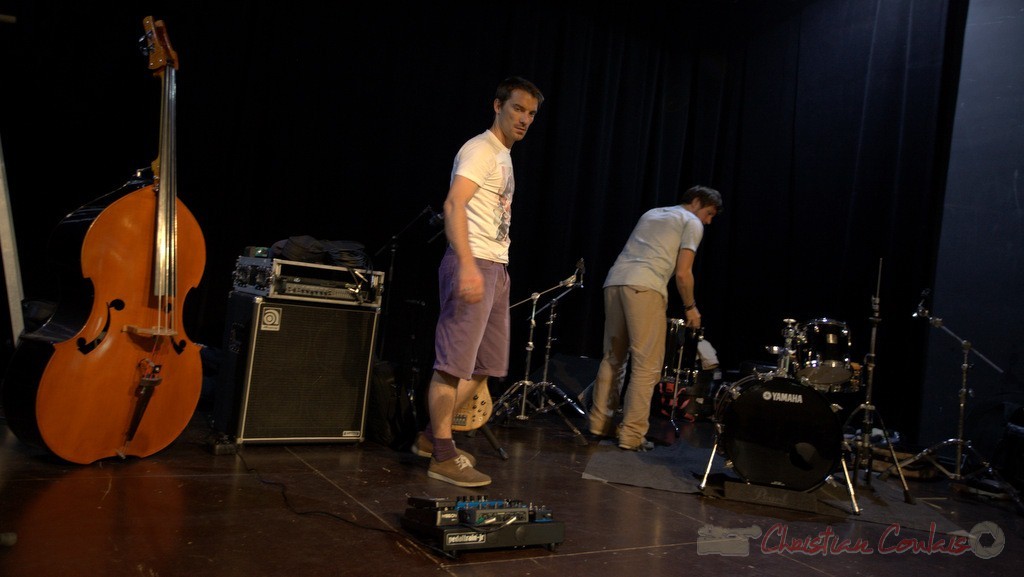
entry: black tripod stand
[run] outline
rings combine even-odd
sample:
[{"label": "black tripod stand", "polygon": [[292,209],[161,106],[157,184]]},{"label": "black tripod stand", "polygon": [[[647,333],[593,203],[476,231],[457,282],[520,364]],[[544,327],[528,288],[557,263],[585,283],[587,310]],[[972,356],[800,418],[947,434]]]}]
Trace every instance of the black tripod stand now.
[{"label": "black tripod stand", "polygon": [[[879,303],[880,305],[881,272],[882,262],[880,259],[878,281],[875,296],[871,297],[872,317],[869,319],[872,323],[869,351],[865,357],[866,375],[866,388],[864,401],[848,416],[844,429],[852,422],[857,413],[862,413],[861,432],[854,451],[849,446],[849,441],[844,437],[844,448],[854,456],[853,460],[854,482],[859,469],[865,469],[864,480],[866,486],[870,486],[872,476],[874,451],[871,442],[874,419],[877,418],[881,431],[902,484],[905,502],[910,504],[914,502],[891,440],[890,435],[879,412],[872,402],[873,381],[875,362],[875,350],[878,325],[881,321]],[[849,483],[851,498],[855,500],[853,484]]]},{"label": "black tripod stand", "polygon": [[[527,302],[532,302],[532,306],[526,350],[525,377],[511,386],[494,404],[493,418],[511,418],[518,404],[518,413],[514,418],[525,421],[529,419],[528,410],[538,414],[554,411],[574,434],[574,443],[586,446],[587,441],[579,429],[573,425],[561,410],[567,404],[582,416],[586,412],[567,393],[554,384],[548,381],[548,369],[552,344],[554,340],[554,322],[556,318],[556,307],[559,300],[568,294],[577,286],[582,288],[583,260],[577,262],[575,274],[541,293],[533,293],[530,298],[511,305],[510,309]],[[536,315],[549,307],[548,331],[541,382],[534,383],[530,379],[530,369],[532,357],[534,332],[536,325]],[[546,305],[538,310],[537,305],[539,298],[544,294],[563,287],[567,289],[555,297]]]},{"label": "black tripod stand", "polygon": [[[938,443],[901,462],[896,462],[895,467],[905,467],[923,459],[927,460],[950,480],[956,482],[966,482],[986,474],[1012,499],[1019,510],[1024,513],[1024,506],[1016,489],[1002,478],[989,463],[972,445],[971,441],[964,438],[965,411],[967,396],[972,393],[968,387],[969,358],[972,351],[998,372],[1003,373],[1001,369],[974,348],[969,341],[962,339],[944,325],[942,319],[930,315],[922,300],[913,316],[917,318],[927,318],[931,326],[940,328],[960,343],[962,351],[961,376],[961,384],[958,395],[959,410],[957,426],[957,436]],[[938,460],[937,453],[946,447],[953,447],[955,451],[953,468],[949,469]],[[976,461],[976,467],[965,473],[965,468],[970,457]],[[891,467],[882,474],[887,475],[891,471]],[[927,296],[929,291],[925,291],[922,296]]]}]

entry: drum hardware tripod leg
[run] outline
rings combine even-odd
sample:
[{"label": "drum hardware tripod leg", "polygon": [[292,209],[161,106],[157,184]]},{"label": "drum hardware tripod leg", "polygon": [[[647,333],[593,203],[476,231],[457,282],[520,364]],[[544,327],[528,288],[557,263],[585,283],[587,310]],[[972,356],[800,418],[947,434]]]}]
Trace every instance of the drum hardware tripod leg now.
[{"label": "drum hardware tripod leg", "polygon": [[[717,413],[717,408],[723,400],[717,397],[729,395],[733,400],[738,397],[738,393],[734,389],[738,383],[735,383],[728,388],[719,389],[714,400],[714,405],[716,409],[714,442],[706,469],[702,481],[698,488],[703,492],[719,445],[723,424],[718,420]],[[758,378],[763,378],[759,374]]]},{"label": "drum hardware tripod leg", "polygon": [[[860,515],[861,513],[856,497],[854,487],[846,464],[845,459],[840,459],[844,473],[844,477],[854,514]],[[710,473],[719,443],[719,433],[716,431],[715,440],[710,453],[709,460],[700,484],[698,485],[698,489],[703,493],[707,484],[707,480]],[[851,450],[848,443],[844,439],[843,444],[847,451]],[[720,426],[716,424],[716,429]]]},{"label": "drum hardware tripod leg", "polygon": [[[516,383],[495,402],[496,409],[492,418],[503,414],[507,417],[511,412],[511,408],[514,404],[513,399],[517,400],[519,405],[519,414],[515,417],[520,420],[528,420],[527,407],[531,408],[536,413],[545,413],[554,410],[573,433],[575,443],[585,446],[587,442],[581,431],[561,412],[561,407],[569,405],[581,415],[587,414],[568,394],[547,380],[553,334],[554,321],[556,317],[555,311],[558,300],[570,292],[576,286],[583,286],[576,280],[581,271],[581,263],[577,262],[577,271],[573,276],[540,293],[533,293],[529,299],[532,303],[525,367],[526,375],[524,379]],[[536,384],[529,380],[529,376],[533,347],[533,338],[536,325],[536,314],[549,307],[548,333],[543,370],[542,381]],[[541,295],[561,287],[569,287],[556,297],[538,311],[537,303]],[[560,399],[557,403],[548,395],[549,391],[554,392]],[[512,305],[510,309],[527,301],[525,300]],[[535,401],[530,401],[531,394],[535,396]]]},{"label": "drum hardware tripod leg", "polygon": [[[857,448],[853,458],[855,476],[862,463],[865,469],[865,485],[870,486],[871,473],[873,469],[873,458],[874,452],[870,442],[870,432],[872,428],[870,414],[875,413],[878,419],[880,429],[884,436],[891,459],[894,465],[879,475],[879,479],[883,481],[887,479],[893,467],[897,470],[903,490],[905,503],[914,504],[915,500],[910,492],[903,470],[904,466],[900,462],[897,456],[888,431],[881,416],[869,401],[860,405],[851,415],[847,422],[859,411],[864,411],[865,415],[862,426],[862,434],[857,444]],[[863,456],[863,452],[867,452],[867,457]],[[863,430],[869,432],[863,435]]]},{"label": "drum hardware tripod leg", "polygon": [[558,410],[563,406],[568,405],[574,409],[580,416],[586,416],[586,413],[581,406],[564,391],[554,384],[548,381],[548,372],[551,356],[552,344],[554,341],[553,332],[554,322],[557,317],[556,310],[556,306],[559,299],[570,291],[572,288],[553,298],[545,307],[550,306],[548,325],[548,333],[545,348],[545,355],[543,364],[542,381],[537,384],[544,391],[550,390],[556,393],[562,400],[557,404],[550,400],[550,398],[546,399],[548,405],[547,409],[542,408],[539,412],[545,412],[546,410]]},{"label": "drum hardware tripod leg", "polygon": [[[479,426],[479,430],[498,453],[502,460],[508,460],[509,456],[505,450],[500,444],[495,436],[486,423]],[[467,436],[471,437],[475,435],[476,429],[467,432]]]},{"label": "drum hardware tripod leg", "polygon": [[[676,364],[673,369],[674,379],[673,393],[669,417],[677,439],[680,435],[680,428],[676,420],[676,412],[678,408],[678,399],[681,392],[684,388],[691,394],[697,381],[698,371],[696,367],[697,357],[697,344],[703,337],[703,332],[701,328],[691,330],[683,327],[684,335],[676,353]],[[687,365],[684,369],[684,363]]]},{"label": "drum hardware tripod leg", "polygon": [[715,438],[704,474],[701,482],[698,487],[701,492],[703,492],[706,486],[707,480],[711,470],[715,455],[716,455],[719,442],[719,434],[716,432]]},{"label": "drum hardware tripod leg", "polygon": [[530,317],[529,333],[526,346],[525,373],[524,379],[513,384],[494,404],[495,409],[491,419],[502,415],[507,419],[513,412],[513,408],[517,403],[520,407],[516,419],[527,420],[526,409],[528,402],[528,394],[534,385],[529,376],[533,348],[533,336],[536,324],[535,319],[536,304],[541,293],[534,293],[530,296],[533,303],[534,311]]},{"label": "drum hardware tripod leg", "polygon": [[[859,411],[864,413],[861,423],[861,434],[857,443],[856,451],[851,451],[853,458],[854,479],[861,468],[865,470],[865,485],[870,486],[873,467],[874,452],[870,440],[873,429],[873,416],[877,417],[880,429],[884,438],[892,460],[900,478],[906,503],[911,504],[915,502],[910,490],[898,459],[887,428],[881,415],[871,401],[873,384],[874,354],[868,353],[865,364],[867,369],[865,401],[856,408],[847,419],[844,431]],[[884,481],[889,474],[883,473],[879,478]],[[874,329],[872,335],[872,351],[874,348]]]},{"label": "drum hardware tripod leg", "polygon": [[[672,369],[673,375],[673,392],[669,414],[669,420],[673,428],[675,436],[678,438],[680,434],[680,428],[676,421],[676,414],[678,399],[683,383],[681,376],[683,372],[682,367],[682,362],[685,346],[685,342],[679,344],[676,354],[676,366]],[[663,380],[667,380],[668,367],[666,366],[662,376]]]},{"label": "drum hardware tripod leg", "polygon": [[[564,405],[568,405],[578,412],[583,417],[587,413],[564,391],[552,383],[548,381],[548,372],[551,354],[552,343],[554,342],[553,332],[554,322],[557,317],[556,308],[558,301],[572,290],[572,285],[567,290],[552,299],[546,306],[550,306],[548,325],[548,334],[545,347],[545,355],[542,374],[542,381],[537,384],[540,403],[536,412],[543,413],[553,410],[573,433],[574,443],[584,446],[588,444],[582,433],[564,414],[561,409]],[[557,403],[548,395],[549,391],[555,393],[560,399]]]},{"label": "drum hardware tripod leg", "polygon": [[871,336],[868,353],[865,358],[866,371],[867,369],[865,400],[850,415],[847,419],[847,425],[858,412],[863,412],[861,433],[854,459],[854,478],[863,464],[865,468],[865,485],[870,486],[873,464],[874,453],[871,443],[871,435],[873,428],[873,416],[877,414],[880,427],[899,475],[903,489],[905,502],[913,505],[914,499],[910,492],[901,466],[898,460],[888,431],[885,426],[880,414],[872,403],[873,379],[875,363],[875,350],[878,324],[882,321],[879,312],[881,277],[881,269],[882,263],[880,258],[878,282],[875,295],[871,297],[872,317],[868,320],[872,322]]},{"label": "drum hardware tripod leg", "polygon": [[[963,356],[961,367],[961,385],[958,396],[959,409],[956,438],[948,439],[930,447],[901,462],[894,460],[897,469],[908,466],[925,458],[951,481],[964,481],[985,472],[1013,501],[1019,511],[1024,512],[1024,506],[1016,489],[999,475],[990,464],[973,446],[969,440],[964,439],[965,411],[967,395],[971,393],[968,387],[969,355],[973,349],[969,341],[961,339],[944,325],[941,318],[928,316],[928,311],[923,309],[923,299],[913,317],[927,317],[932,326],[939,327],[961,343]],[[955,447],[955,458],[953,471],[948,469],[940,463],[934,455],[940,450],[949,446]],[[969,455],[978,462],[978,467],[968,474],[963,474],[963,466]],[[974,352],[1000,373],[1004,373],[1001,369],[975,350]],[[883,476],[888,476],[893,466],[883,472]]]},{"label": "drum hardware tripod leg", "polygon": [[[840,459],[842,465],[844,476],[854,513],[855,515],[860,515],[861,511],[857,502],[854,486],[845,458]],[[845,438],[842,443],[848,453],[853,452]]]},{"label": "drum hardware tripod leg", "polygon": [[[694,376],[695,370],[689,370],[681,371],[678,367],[675,372],[675,379],[672,402],[670,412],[669,419],[674,431],[676,437],[679,438],[681,429],[676,419],[676,413],[678,409],[678,399],[680,394],[680,390],[685,387],[688,391],[692,389],[696,380]],[[680,378],[681,374],[686,374],[685,378]]]}]

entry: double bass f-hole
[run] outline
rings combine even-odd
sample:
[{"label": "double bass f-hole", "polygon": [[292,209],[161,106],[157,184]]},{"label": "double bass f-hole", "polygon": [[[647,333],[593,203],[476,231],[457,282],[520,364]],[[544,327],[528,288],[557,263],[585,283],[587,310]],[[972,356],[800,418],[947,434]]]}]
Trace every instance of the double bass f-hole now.
[{"label": "double bass f-hole", "polygon": [[110,310],[122,311],[126,304],[120,299],[116,299],[107,304],[107,310],[106,319],[102,328],[95,338],[90,341],[86,341],[84,337],[78,338],[76,342],[79,351],[83,354],[87,354],[94,350],[103,340],[108,333],[111,323],[111,315]]}]

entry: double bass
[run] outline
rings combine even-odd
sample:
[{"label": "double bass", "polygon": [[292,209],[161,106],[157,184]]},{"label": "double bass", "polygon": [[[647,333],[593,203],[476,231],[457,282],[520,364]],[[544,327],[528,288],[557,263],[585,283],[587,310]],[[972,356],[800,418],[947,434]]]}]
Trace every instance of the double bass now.
[{"label": "double bass", "polygon": [[205,242],[195,218],[177,197],[175,165],[176,74],[179,62],[162,21],[144,18],[144,47],[150,71],[162,82],[159,154],[152,164],[152,177],[136,176],[118,189],[77,209],[62,220],[49,239],[62,294],[51,316],[39,329],[22,335],[5,375],[2,398],[8,426],[21,441],[44,448],[66,461],[85,465],[107,457],[147,457],[167,447],[181,434],[194,414],[202,388],[201,346],[188,339],[183,324],[184,296],[198,285],[205,266]]}]

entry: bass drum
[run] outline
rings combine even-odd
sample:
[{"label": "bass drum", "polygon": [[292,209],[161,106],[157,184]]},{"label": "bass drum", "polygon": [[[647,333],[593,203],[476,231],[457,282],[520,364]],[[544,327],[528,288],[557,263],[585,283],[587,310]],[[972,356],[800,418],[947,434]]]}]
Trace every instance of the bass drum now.
[{"label": "bass drum", "polygon": [[821,392],[790,379],[769,375],[754,374],[720,390],[721,398],[716,405],[715,419],[719,426],[719,444],[738,475],[748,483],[773,486],[802,491],[810,491],[820,486],[835,469],[841,457],[842,432],[839,420],[831,404]]}]

